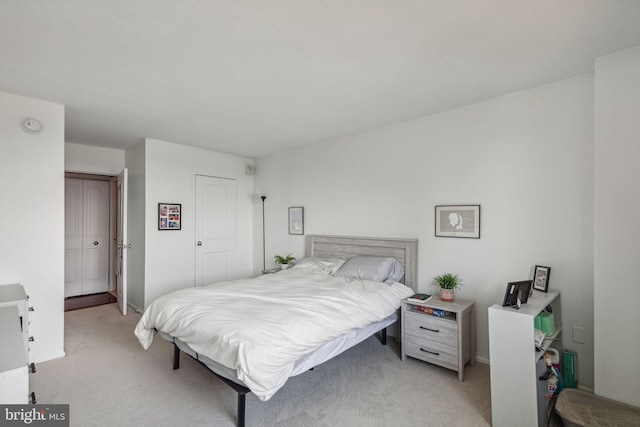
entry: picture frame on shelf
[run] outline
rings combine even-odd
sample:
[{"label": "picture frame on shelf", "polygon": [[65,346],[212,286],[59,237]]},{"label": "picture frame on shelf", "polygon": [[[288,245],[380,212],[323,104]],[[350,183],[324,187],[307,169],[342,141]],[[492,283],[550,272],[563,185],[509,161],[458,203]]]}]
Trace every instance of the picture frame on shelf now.
[{"label": "picture frame on shelf", "polygon": [[181,230],[181,204],[177,203],[158,203],[158,230]]},{"label": "picture frame on shelf", "polygon": [[290,207],[288,212],[289,234],[294,235],[304,235],[304,207]]},{"label": "picture frame on shelf", "polygon": [[519,307],[518,301],[519,297],[519,288],[516,284],[512,283],[508,283],[504,294],[502,306],[505,307]]},{"label": "picture frame on shelf", "polygon": [[530,289],[532,284],[532,280],[524,280],[522,281],[508,282],[503,301],[503,306],[510,306],[516,308],[520,308],[521,304],[526,304],[528,301]]},{"label": "picture frame on shelf", "polygon": [[546,266],[536,265],[534,269],[533,289],[538,290],[543,292],[547,292],[549,284],[550,272],[551,268]]},{"label": "picture frame on shelf", "polygon": [[435,207],[435,237],[442,237],[473,238],[480,239],[480,205],[439,205]]}]

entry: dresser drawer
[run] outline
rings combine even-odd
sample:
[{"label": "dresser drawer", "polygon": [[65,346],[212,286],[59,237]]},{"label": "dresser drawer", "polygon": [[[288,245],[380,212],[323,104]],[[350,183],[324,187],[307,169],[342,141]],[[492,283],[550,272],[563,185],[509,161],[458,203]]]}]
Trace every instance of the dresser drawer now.
[{"label": "dresser drawer", "polygon": [[405,320],[404,330],[406,334],[425,339],[431,341],[449,345],[457,348],[457,323],[428,315],[424,315],[416,313],[406,313]]},{"label": "dresser drawer", "polygon": [[458,370],[458,352],[456,347],[413,336],[408,336],[405,345],[405,355],[451,369]]}]

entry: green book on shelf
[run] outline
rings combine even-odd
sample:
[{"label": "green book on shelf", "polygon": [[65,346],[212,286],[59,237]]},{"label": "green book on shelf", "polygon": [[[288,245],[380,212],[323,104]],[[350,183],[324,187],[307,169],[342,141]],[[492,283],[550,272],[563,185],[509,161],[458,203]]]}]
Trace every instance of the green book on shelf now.
[{"label": "green book on shelf", "polygon": [[576,363],[577,353],[573,351],[569,350],[563,350],[563,365],[564,387],[569,388],[576,388],[576,374],[575,376],[576,368]]}]

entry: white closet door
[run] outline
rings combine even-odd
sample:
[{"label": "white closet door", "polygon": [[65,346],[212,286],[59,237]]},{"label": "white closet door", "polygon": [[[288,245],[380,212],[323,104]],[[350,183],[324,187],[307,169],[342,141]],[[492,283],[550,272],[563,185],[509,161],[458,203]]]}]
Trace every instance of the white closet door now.
[{"label": "white closet door", "polygon": [[236,180],[196,175],[196,210],[195,215],[196,231],[195,235],[196,243],[196,286],[203,286],[232,278],[232,261],[236,250],[237,238],[236,224],[237,206],[237,185]]},{"label": "white closet door", "polygon": [[109,182],[71,178],[65,178],[65,297],[90,294],[108,291],[109,249]]},{"label": "white closet door", "polygon": [[109,181],[84,180],[84,234],[83,238],[84,262],[84,272],[83,295],[108,291],[109,247]]},{"label": "white closet door", "polygon": [[65,290],[65,297],[80,295],[82,291],[83,263],[83,244],[82,233],[83,229],[82,225],[83,211],[83,179],[67,178],[65,180]]}]

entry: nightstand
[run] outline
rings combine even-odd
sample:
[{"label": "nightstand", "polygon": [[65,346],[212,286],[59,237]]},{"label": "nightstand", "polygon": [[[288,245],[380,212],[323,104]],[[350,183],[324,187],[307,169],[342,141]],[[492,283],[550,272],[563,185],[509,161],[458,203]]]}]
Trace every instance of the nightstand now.
[{"label": "nightstand", "polygon": [[[472,367],[475,363],[476,344],[475,337],[475,306],[473,302],[457,299],[452,302],[444,302],[438,296],[434,295],[425,303],[402,300],[401,321],[402,360],[406,362],[407,356],[444,367],[458,372],[459,381],[463,381],[464,373],[464,367],[468,361]],[[430,310],[440,310],[446,313],[444,317],[438,317],[427,312]]]}]

